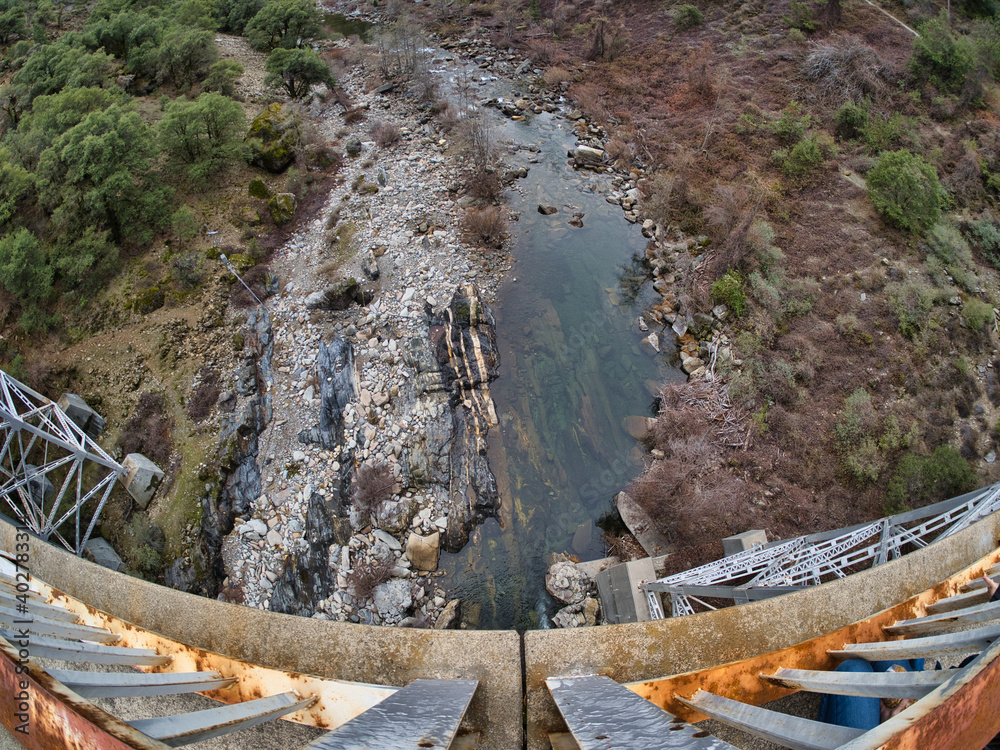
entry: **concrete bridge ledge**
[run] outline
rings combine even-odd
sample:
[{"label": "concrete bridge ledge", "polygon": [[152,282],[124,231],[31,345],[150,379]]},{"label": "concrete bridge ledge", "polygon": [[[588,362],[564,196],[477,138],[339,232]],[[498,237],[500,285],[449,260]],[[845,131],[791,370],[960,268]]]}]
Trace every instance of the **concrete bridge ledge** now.
[{"label": "concrete bridge ledge", "polygon": [[[317,620],[263,611],[184,593],[104,568],[42,542],[32,540],[27,566],[31,574],[96,608],[176,640],[233,657],[281,669],[358,682],[402,687],[417,678],[473,678],[481,682],[467,714],[467,725],[482,735],[481,747],[491,750],[509,750],[522,747],[522,676],[519,634],[511,631],[444,631],[374,627]],[[0,549],[15,550],[15,527],[0,520]]]},{"label": "concrete bridge ledge", "polygon": [[[263,665],[344,680],[403,687],[415,678],[477,678],[481,684],[467,715],[469,729],[480,732],[485,750],[547,749],[547,732],[565,730],[544,683],[547,677],[599,673],[624,683],[653,679],[747,658],[756,654],[783,648],[863,619],[915,595],[961,571],[996,549],[1000,535],[1000,512],[955,535],[892,562],[819,587],[771,599],[687,617],[648,622],[566,630],[532,631],[521,636],[513,631],[441,631],[386,628],[322,621],[267,612],[194,596],[102,568],[42,542],[32,542],[27,565],[31,573],[88,604],[179,641]],[[15,528],[0,520],[0,548],[14,550]],[[522,667],[526,682],[527,737],[523,729]]]}]

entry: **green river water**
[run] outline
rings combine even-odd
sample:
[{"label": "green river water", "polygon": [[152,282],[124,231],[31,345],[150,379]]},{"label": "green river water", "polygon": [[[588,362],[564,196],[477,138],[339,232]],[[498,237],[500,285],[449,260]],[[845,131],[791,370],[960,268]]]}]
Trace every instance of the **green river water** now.
[{"label": "green river water", "polygon": [[[566,121],[542,114],[525,123],[506,122],[501,137],[520,147],[504,160],[512,166],[529,166],[530,174],[508,193],[509,204],[521,217],[512,227],[516,264],[500,290],[494,308],[501,362],[499,378],[490,386],[500,423],[489,435],[489,459],[501,491],[502,513],[476,530],[469,545],[459,553],[441,556],[452,593],[463,600],[463,617],[471,628],[545,628],[558,606],[543,588],[549,552],[567,552],[585,560],[606,555],[597,521],[613,508],[612,497],[642,470],[641,452],[622,424],[627,416],[652,414],[651,385],[683,377],[669,362],[673,333],[661,334],[663,354],[653,354],[641,341],[637,320],[653,293],[647,284],[634,294],[644,271],[638,263],[646,244],[639,228],[625,221],[620,208],[604,200],[611,189],[611,176],[574,171],[567,163],[566,151],[577,143]],[[572,228],[567,223],[577,211],[584,213],[584,228]],[[557,214],[545,217],[536,210],[539,203],[557,206]],[[524,147],[533,144],[540,150],[532,155]]]}]

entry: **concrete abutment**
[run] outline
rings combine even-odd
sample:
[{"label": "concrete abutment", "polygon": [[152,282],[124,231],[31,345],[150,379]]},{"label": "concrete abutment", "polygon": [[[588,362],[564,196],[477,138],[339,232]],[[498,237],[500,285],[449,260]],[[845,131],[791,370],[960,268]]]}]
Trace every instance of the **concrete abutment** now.
[{"label": "concrete abutment", "polygon": [[[598,673],[624,683],[650,679],[743,659],[754,654],[785,647],[867,617],[917,593],[963,569],[999,546],[1000,514],[994,514],[958,534],[886,564],[813,589],[718,611],[659,621],[566,630],[532,631],[522,635],[512,631],[438,631],[374,627],[303,618],[258,610],[191,595],[108,570],[39,541],[32,541],[27,566],[31,574],[95,607],[181,642],[264,665],[349,681],[402,686],[417,678],[475,678],[481,683],[467,716],[466,727],[481,734],[481,748],[500,750],[548,748],[547,732],[565,730],[545,685],[546,677]],[[14,550],[15,527],[0,521],[0,549]]]}]

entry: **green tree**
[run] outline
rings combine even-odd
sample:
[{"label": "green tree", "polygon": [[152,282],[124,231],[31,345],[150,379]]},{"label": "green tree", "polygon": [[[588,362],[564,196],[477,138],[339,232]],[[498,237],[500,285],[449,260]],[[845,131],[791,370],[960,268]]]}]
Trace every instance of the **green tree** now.
[{"label": "green tree", "polygon": [[23,214],[33,190],[33,175],[21,166],[11,161],[9,149],[0,146],[0,229],[14,217]]},{"label": "green tree", "polygon": [[932,226],[938,219],[943,195],[935,168],[920,157],[905,150],[883,153],[876,164],[866,176],[869,195],[876,209],[891,224],[908,231],[922,233]]},{"label": "green tree", "polygon": [[900,461],[887,489],[887,500],[891,507],[898,508],[908,506],[914,508],[958,495],[975,487],[977,483],[977,474],[954,446],[941,445],[929,456],[920,456],[908,452]]},{"label": "green tree", "polygon": [[39,156],[60,135],[80,122],[89,112],[102,111],[113,103],[121,103],[123,96],[120,90],[86,87],[66,89],[57,93],[36,98],[30,110],[24,114],[17,130],[10,133],[7,140],[13,158],[28,170],[34,170],[37,166]]},{"label": "green tree", "polygon": [[158,175],[151,172],[152,134],[137,113],[114,104],[103,111],[89,113],[82,121],[59,136],[41,156],[38,169],[39,193],[43,206],[52,212],[52,221],[58,232],[81,232],[88,226],[109,231],[114,242],[128,241],[142,246],[152,241],[153,230],[167,221],[166,189],[158,184]]},{"label": "green tree", "polygon": [[0,0],[0,45],[6,45],[17,39],[24,38],[27,34],[25,22],[25,10],[19,0]]},{"label": "green tree", "polygon": [[83,47],[81,38],[71,32],[65,35],[57,42],[40,46],[31,53],[24,65],[13,77],[13,87],[22,108],[28,108],[36,97],[59,92],[66,88],[81,87],[102,87],[109,84],[115,65],[113,58],[100,51],[92,53]]},{"label": "green tree", "polygon": [[235,34],[242,35],[247,25],[266,4],[266,0],[214,0],[213,13],[218,21],[220,30]]},{"label": "green tree", "polygon": [[210,67],[208,75],[203,83],[203,88],[208,91],[216,91],[226,96],[232,97],[236,92],[236,82],[244,74],[244,69],[238,62],[230,60],[221,60]]},{"label": "green tree", "polygon": [[148,40],[158,42],[162,34],[162,21],[152,19],[146,12],[123,11],[106,18],[92,16],[86,27],[93,40],[93,46],[103,48],[105,52],[121,60],[126,60],[133,49],[138,47]]},{"label": "green tree", "polygon": [[942,10],[942,15],[923,24],[920,29],[921,34],[914,38],[912,52],[909,64],[910,71],[918,80],[929,82],[936,87],[947,91],[956,92],[962,88],[973,66],[973,52],[970,40],[961,36],[956,37]]},{"label": "green tree", "polygon": [[22,228],[0,240],[0,282],[6,290],[26,302],[33,302],[48,294],[52,280],[52,269],[46,262],[45,252],[35,235],[26,228]]},{"label": "green tree", "polygon": [[303,98],[308,94],[312,85],[322,83],[333,86],[333,78],[329,68],[311,49],[275,49],[269,56],[265,64],[268,75],[266,83],[271,86],[284,89],[290,98]]},{"label": "green tree", "polygon": [[62,236],[54,247],[50,248],[50,256],[61,284],[65,289],[76,290],[85,294],[93,294],[117,271],[118,259],[118,248],[109,241],[108,232],[88,226],[79,236]]},{"label": "green tree", "polygon": [[320,31],[321,14],[313,0],[272,0],[261,9],[247,25],[245,29],[246,36],[251,46],[264,51],[269,51],[279,47],[288,48],[298,47],[301,43],[318,35]]},{"label": "green tree", "polygon": [[217,93],[205,92],[194,101],[177,100],[168,105],[166,114],[157,127],[161,146],[172,160],[187,167],[189,178],[198,185],[204,185],[209,175],[244,157],[243,135],[247,126],[243,108],[236,102]]},{"label": "green tree", "polygon": [[218,24],[210,4],[204,0],[186,0],[177,7],[174,17],[174,22],[182,26],[197,27],[209,31],[214,31],[218,30]]},{"label": "green tree", "polygon": [[218,51],[214,42],[214,36],[212,32],[191,27],[175,26],[164,36],[160,52],[160,72],[179,88],[186,88],[208,76],[210,67],[218,60]]}]

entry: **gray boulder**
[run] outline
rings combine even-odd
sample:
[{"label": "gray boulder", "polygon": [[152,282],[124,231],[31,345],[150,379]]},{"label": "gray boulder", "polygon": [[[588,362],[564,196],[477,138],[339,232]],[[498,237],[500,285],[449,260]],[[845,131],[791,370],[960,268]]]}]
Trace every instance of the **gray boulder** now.
[{"label": "gray boulder", "polygon": [[384,624],[394,624],[400,622],[405,615],[406,610],[410,608],[413,604],[411,591],[412,587],[409,581],[402,579],[393,579],[377,586],[373,595],[373,610],[378,613]]},{"label": "gray boulder", "polygon": [[594,581],[586,572],[571,562],[557,562],[550,567],[546,577],[546,589],[553,597],[564,604],[575,604],[583,602],[594,587]]}]

